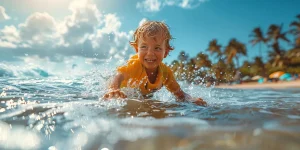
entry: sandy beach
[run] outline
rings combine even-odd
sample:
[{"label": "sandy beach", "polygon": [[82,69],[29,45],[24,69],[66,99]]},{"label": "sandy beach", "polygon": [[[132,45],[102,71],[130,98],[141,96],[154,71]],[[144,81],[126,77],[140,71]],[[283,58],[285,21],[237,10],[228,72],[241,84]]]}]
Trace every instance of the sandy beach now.
[{"label": "sandy beach", "polygon": [[300,88],[300,79],[293,81],[279,81],[275,83],[276,82],[259,83],[255,82],[247,83],[237,84],[231,85],[225,84],[221,84],[217,86],[214,87],[217,88],[222,88],[239,89],[253,89],[270,88],[276,89],[293,88]]}]

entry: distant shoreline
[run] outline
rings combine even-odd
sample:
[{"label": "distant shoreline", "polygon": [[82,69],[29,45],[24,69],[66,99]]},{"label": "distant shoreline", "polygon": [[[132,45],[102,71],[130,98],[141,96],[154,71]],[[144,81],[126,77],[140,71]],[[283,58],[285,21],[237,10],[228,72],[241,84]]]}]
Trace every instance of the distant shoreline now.
[{"label": "distant shoreline", "polygon": [[276,89],[293,88],[300,88],[300,80],[297,80],[293,81],[281,81],[275,82],[259,83],[255,82],[249,83],[235,84],[231,85],[225,84],[221,84],[214,87],[216,88],[220,88],[237,89],[258,89],[269,88]]}]

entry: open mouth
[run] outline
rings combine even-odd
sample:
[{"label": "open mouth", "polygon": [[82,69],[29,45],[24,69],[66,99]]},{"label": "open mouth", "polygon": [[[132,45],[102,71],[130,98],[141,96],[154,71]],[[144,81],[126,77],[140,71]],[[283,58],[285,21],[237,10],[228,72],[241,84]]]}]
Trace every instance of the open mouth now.
[{"label": "open mouth", "polygon": [[145,59],[146,62],[151,63],[155,62],[157,60],[155,59]]}]

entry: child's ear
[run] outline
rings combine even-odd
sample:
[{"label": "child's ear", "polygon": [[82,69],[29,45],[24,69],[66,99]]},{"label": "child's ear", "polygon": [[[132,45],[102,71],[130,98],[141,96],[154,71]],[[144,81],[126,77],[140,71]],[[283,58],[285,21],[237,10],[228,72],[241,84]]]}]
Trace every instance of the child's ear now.
[{"label": "child's ear", "polygon": [[130,45],[134,48],[137,53],[138,51],[138,47],[136,43],[134,42],[130,42]]},{"label": "child's ear", "polygon": [[168,55],[169,54],[169,50],[166,50],[164,56],[165,59]]}]

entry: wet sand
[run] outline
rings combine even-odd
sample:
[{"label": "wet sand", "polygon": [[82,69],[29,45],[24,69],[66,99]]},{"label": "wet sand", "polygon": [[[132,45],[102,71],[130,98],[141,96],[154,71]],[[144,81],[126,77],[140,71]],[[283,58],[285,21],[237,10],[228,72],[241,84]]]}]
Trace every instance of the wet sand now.
[{"label": "wet sand", "polygon": [[225,84],[221,84],[217,86],[214,87],[217,88],[222,88],[239,89],[256,89],[269,88],[276,89],[293,88],[300,88],[300,79],[293,81],[284,81],[272,82],[260,83],[254,82],[238,84],[231,85]]}]

